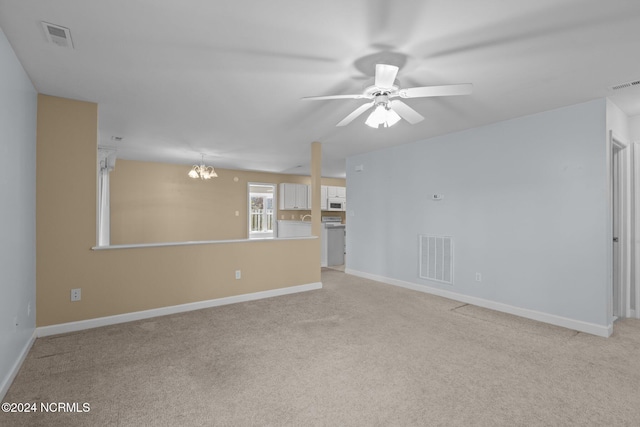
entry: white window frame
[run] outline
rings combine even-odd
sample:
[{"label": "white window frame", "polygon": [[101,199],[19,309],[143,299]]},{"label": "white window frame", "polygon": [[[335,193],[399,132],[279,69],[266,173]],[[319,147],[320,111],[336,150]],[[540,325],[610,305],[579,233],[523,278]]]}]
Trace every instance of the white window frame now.
[{"label": "white window frame", "polygon": [[[277,184],[272,183],[250,182],[247,185],[247,215],[248,239],[267,239],[277,237],[276,215],[277,215],[276,209],[277,203]],[[264,194],[251,191],[252,186],[267,186],[273,188],[272,198],[271,221],[272,222],[271,231],[263,232],[256,232],[252,231],[252,223],[253,215],[251,204],[251,200],[252,194]],[[263,193],[267,195],[272,193]],[[261,214],[265,216],[265,213]]]}]

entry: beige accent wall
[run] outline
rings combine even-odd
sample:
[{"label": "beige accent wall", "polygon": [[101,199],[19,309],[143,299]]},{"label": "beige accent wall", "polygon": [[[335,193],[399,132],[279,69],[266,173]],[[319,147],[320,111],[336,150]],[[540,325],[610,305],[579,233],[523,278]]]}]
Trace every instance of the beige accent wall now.
[{"label": "beige accent wall", "polygon": [[[320,282],[319,239],[261,241],[95,251],[91,249],[96,243],[97,141],[97,104],[38,95],[36,198],[36,238],[37,326],[51,325],[280,288]],[[82,288],[82,301],[70,302],[71,288]],[[235,281],[234,270],[242,270],[242,278]],[[127,162],[118,162],[117,169]]]},{"label": "beige accent wall", "polygon": [[[248,235],[248,182],[280,184],[284,182],[310,184],[312,178],[305,176],[215,168],[219,178],[206,181],[187,177],[190,165],[143,162],[118,159],[110,176],[111,198],[111,245],[191,241],[237,239],[245,239]],[[311,211],[277,211],[277,219],[298,220]],[[337,178],[322,178],[322,185],[345,186],[345,180]],[[324,212],[322,215],[343,216],[344,212]]]}]

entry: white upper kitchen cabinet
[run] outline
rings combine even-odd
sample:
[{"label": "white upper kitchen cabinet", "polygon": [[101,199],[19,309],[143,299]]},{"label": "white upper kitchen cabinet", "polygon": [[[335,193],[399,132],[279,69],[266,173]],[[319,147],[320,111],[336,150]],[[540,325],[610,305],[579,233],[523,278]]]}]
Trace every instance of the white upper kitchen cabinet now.
[{"label": "white upper kitchen cabinet", "polygon": [[304,184],[282,183],[279,186],[279,210],[305,210],[309,209],[308,196],[308,186]]},{"label": "white upper kitchen cabinet", "polygon": [[346,198],[346,187],[328,186],[327,189],[327,197],[330,198]]}]

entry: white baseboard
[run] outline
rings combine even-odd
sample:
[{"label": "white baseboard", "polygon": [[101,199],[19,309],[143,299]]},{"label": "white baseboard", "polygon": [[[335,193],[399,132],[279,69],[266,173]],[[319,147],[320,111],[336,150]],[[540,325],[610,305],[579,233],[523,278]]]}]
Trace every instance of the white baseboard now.
[{"label": "white baseboard", "polygon": [[583,332],[602,337],[609,337],[613,331],[613,324],[605,326],[532,310],[467,295],[432,287],[376,275],[355,270],[349,269],[345,269],[345,273],[388,284],[435,295],[462,302],[506,313]]},{"label": "white baseboard", "polygon": [[36,330],[34,330],[31,336],[27,342],[24,346],[19,356],[13,365],[7,376],[2,380],[0,387],[0,402],[4,402],[4,398],[10,387],[13,381],[18,373],[36,338]]},{"label": "white baseboard", "polygon": [[234,296],[196,302],[147,310],[116,315],[79,321],[40,327],[35,330],[38,337],[42,337],[83,330],[150,318],[184,312],[219,306],[262,299],[296,293],[319,289],[323,288],[321,282],[306,284]]}]

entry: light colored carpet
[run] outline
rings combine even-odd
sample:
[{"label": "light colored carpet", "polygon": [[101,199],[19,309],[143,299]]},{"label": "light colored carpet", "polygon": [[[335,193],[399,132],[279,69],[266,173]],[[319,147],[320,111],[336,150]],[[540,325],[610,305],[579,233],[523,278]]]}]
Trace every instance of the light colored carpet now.
[{"label": "light colored carpet", "polygon": [[90,402],[89,413],[0,414],[0,425],[5,426],[341,426],[537,426],[640,426],[640,320],[623,320],[616,324],[614,334],[609,340],[351,276],[335,270],[323,269],[321,290],[203,310],[45,338],[37,340],[4,401],[13,402]]}]

